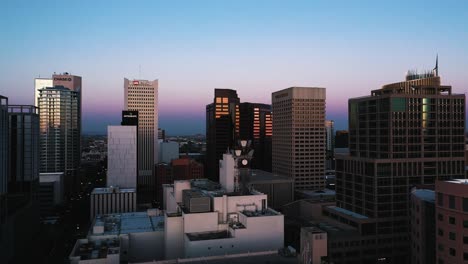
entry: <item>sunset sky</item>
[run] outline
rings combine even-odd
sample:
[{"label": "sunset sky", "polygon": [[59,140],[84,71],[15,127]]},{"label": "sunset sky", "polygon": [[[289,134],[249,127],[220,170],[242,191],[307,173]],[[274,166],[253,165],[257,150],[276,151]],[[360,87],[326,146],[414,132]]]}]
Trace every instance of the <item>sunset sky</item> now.
[{"label": "sunset sky", "polygon": [[432,69],[439,53],[439,70],[443,84],[452,85],[455,93],[466,93],[468,89],[468,1],[385,1],[318,1],[75,1],[8,1],[2,2],[0,56],[0,94],[9,97],[10,104],[33,104],[35,77],[50,77],[53,72],[66,72],[83,77],[83,133],[105,133],[108,124],[118,124],[123,106],[123,78],[159,79],[159,125],[170,135],[205,133],[205,106],[213,100],[214,88],[235,88],[242,102],[271,103],[271,92],[292,86],[327,87],[327,118],[336,120],[336,129],[347,129],[347,99],[366,95],[385,84],[404,80],[407,69]]}]

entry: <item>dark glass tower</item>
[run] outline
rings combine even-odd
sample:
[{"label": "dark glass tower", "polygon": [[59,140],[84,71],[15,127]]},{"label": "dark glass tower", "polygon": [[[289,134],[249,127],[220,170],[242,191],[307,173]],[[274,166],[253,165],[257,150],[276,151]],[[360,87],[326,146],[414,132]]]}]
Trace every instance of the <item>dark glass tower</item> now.
[{"label": "dark glass tower", "polygon": [[335,210],[342,221],[358,226],[363,234],[376,237],[375,244],[369,247],[383,263],[409,263],[409,227],[410,189],[414,186],[422,185],[433,189],[435,181],[464,177],[465,94],[453,94],[451,86],[442,85],[436,67],[433,71],[422,74],[409,72],[405,81],[386,85],[380,89],[372,91],[371,96],[349,99],[349,142],[350,154],[346,156],[337,156],[336,175],[336,193],[337,205],[341,211]]},{"label": "dark glass tower", "polygon": [[206,138],[207,142],[206,175],[209,179],[218,182],[219,180],[219,161],[222,157],[222,153],[226,153],[227,149],[233,147],[239,134],[239,105],[240,101],[235,90],[227,89],[215,89],[215,96],[213,101],[214,102],[206,106]]},{"label": "dark glass tower", "polygon": [[271,105],[254,103],[240,103],[240,138],[243,139],[252,140],[252,145],[251,147],[254,151],[251,167],[255,169],[260,169],[266,171],[271,172],[272,168],[271,162],[272,158],[272,116]]}]

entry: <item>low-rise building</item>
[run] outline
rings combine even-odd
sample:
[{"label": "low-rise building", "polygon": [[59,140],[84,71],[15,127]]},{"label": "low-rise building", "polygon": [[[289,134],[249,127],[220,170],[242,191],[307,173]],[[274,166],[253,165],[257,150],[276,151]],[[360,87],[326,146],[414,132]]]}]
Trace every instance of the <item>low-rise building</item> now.
[{"label": "low-rise building", "polygon": [[435,193],[433,190],[423,189],[414,189],[411,193],[411,206],[410,210],[411,218],[411,222],[410,226],[411,230],[411,263],[420,264],[429,264],[436,263],[435,249]]},{"label": "low-rise building", "polygon": [[92,221],[96,215],[131,212],[135,212],[137,208],[136,203],[136,189],[131,188],[127,189],[122,189],[118,187],[111,187],[107,188],[96,188],[91,192],[90,201],[90,217]]}]

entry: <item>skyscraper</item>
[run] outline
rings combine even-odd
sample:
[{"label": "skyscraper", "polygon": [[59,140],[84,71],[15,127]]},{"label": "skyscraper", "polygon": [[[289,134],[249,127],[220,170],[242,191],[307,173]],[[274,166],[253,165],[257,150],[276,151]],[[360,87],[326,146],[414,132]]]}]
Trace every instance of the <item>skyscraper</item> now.
[{"label": "skyscraper", "polygon": [[436,66],[435,71],[418,74],[410,71],[406,77],[406,81],[385,85],[380,89],[372,91],[370,96],[349,99],[349,141],[350,155],[336,156],[336,189],[337,209],[345,222],[353,223],[368,235],[375,235],[377,239],[373,249],[379,259],[385,259],[387,263],[405,263],[409,262],[409,225],[410,190],[412,186],[423,185],[433,188],[436,181],[454,178],[464,178],[465,94],[453,94],[451,86],[442,85]]},{"label": "skyscraper", "polygon": [[65,185],[66,193],[70,194],[76,188],[77,182],[77,173],[80,163],[80,142],[81,138],[80,124],[81,120],[80,115],[80,93],[63,86],[55,86],[38,90],[39,94],[38,103],[40,111],[40,143],[41,147],[40,154],[40,173],[59,172],[65,172]]},{"label": "skyscraper", "polygon": [[53,87],[53,79],[49,78],[35,78],[35,91],[34,102],[34,106],[39,107],[38,102],[39,94],[39,90],[42,89],[49,87]]},{"label": "skyscraper", "polygon": [[[9,146],[8,141],[8,98],[0,95],[0,228],[4,229],[2,224],[3,224],[6,218],[6,205],[7,207],[6,200],[8,180],[8,168],[9,164],[8,159],[9,155],[8,150]],[[2,242],[2,238],[0,235],[0,242]]]},{"label": "skyscraper", "polygon": [[334,152],[335,144],[334,125],[334,121],[332,120],[326,120],[325,122],[326,136],[326,170],[330,170],[334,169]]},{"label": "skyscraper", "polygon": [[319,190],[325,188],[325,150],[326,146],[325,117],[325,106],[326,92],[325,88],[292,87],[272,93],[273,120],[272,153],[272,165],[273,173],[275,173],[293,178],[295,182],[295,188],[299,190]]},{"label": "skyscraper", "polygon": [[124,78],[124,84],[125,110],[138,111],[138,162],[137,166],[138,170],[137,187],[138,203],[148,204],[155,200],[155,179],[153,175],[153,170],[154,166],[158,161],[158,80],[151,81],[145,80],[131,80]]},{"label": "skyscraper", "polygon": [[20,201],[26,203],[30,201],[37,202],[37,193],[39,185],[39,144],[40,140],[39,135],[39,112],[37,107],[26,105],[9,105],[9,139],[10,145],[9,149],[10,159],[9,188],[9,194],[15,194],[15,198],[23,199]]},{"label": "skyscraper", "polygon": [[240,110],[240,122],[239,137],[242,139],[252,140],[252,145],[251,147],[254,151],[253,158],[251,164],[252,168],[271,172],[271,162],[272,156],[271,157],[272,118],[271,105],[255,103],[241,103],[239,108]]},{"label": "skyscraper", "polygon": [[228,148],[232,148],[239,135],[239,105],[240,101],[235,90],[227,89],[215,89],[215,94],[213,103],[206,105],[206,138],[207,142],[206,175],[209,179],[218,182],[219,180],[219,161],[222,157],[222,154],[226,152]]}]

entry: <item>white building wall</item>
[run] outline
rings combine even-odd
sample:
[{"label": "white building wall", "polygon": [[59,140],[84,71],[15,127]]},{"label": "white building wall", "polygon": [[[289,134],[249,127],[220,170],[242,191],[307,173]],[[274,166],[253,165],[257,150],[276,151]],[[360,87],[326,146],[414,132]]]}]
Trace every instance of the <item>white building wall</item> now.
[{"label": "white building wall", "polygon": [[191,187],[190,180],[181,180],[179,181],[174,181],[174,196],[176,200],[177,203],[181,203],[183,199],[183,195],[182,191],[184,190],[191,189]]},{"label": "white building wall", "polygon": [[109,192],[92,192],[90,198],[90,219],[92,220],[96,215],[116,213],[135,212],[137,208],[137,202],[136,191],[119,191],[118,189],[113,193],[111,188]]},{"label": "white building wall", "polygon": [[235,170],[236,172],[235,165],[235,161],[231,154],[223,154],[223,158],[220,162],[219,174],[220,179],[220,183],[224,189],[225,188],[228,192],[233,192],[235,186],[234,182]]},{"label": "white building wall", "polygon": [[169,163],[173,160],[179,158],[179,146],[178,142],[168,141],[170,142],[160,142],[159,149],[159,162],[165,163]]},{"label": "white building wall", "polygon": [[107,186],[118,186],[122,188],[136,188],[137,176],[137,126],[108,126],[108,161],[107,182]]},{"label": "white building wall", "polygon": [[184,226],[184,233],[209,232],[207,231],[218,231],[218,212],[208,212],[206,213],[199,213],[183,214]]},{"label": "white building wall", "polygon": [[175,259],[184,257],[184,222],[182,216],[176,217],[168,217],[166,214],[165,219],[165,227],[164,231],[165,241],[164,245],[165,253],[165,259]]},{"label": "white building wall", "polygon": [[300,245],[300,249],[301,254],[300,261],[301,264],[322,264],[321,258],[328,255],[327,248],[327,233],[323,231],[318,233],[317,231],[313,232],[309,228],[301,228]]}]

